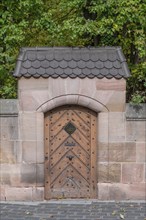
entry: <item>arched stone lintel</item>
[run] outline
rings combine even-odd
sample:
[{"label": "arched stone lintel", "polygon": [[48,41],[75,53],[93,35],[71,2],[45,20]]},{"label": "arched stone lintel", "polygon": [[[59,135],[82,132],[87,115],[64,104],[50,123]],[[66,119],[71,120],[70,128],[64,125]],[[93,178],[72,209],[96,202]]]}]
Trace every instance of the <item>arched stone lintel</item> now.
[{"label": "arched stone lintel", "polygon": [[69,105],[69,104],[73,105],[77,105],[86,107],[98,113],[101,112],[108,112],[109,110],[106,106],[97,100],[91,97],[85,96],[87,95],[77,94],[65,94],[67,95],[62,95],[54,97],[45,102],[39,106],[36,110],[37,112],[41,112],[45,113],[57,107],[65,105]]}]

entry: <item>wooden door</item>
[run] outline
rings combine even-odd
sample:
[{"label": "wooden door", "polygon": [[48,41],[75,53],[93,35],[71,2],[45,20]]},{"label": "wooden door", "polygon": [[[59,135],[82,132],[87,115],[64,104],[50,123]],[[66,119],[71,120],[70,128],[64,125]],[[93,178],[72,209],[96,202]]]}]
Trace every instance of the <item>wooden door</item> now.
[{"label": "wooden door", "polygon": [[96,113],[88,109],[83,107],[73,106],[63,106],[63,107],[55,109],[49,112],[45,116],[45,199],[56,198],[96,198],[96,188],[97,184],[96,171],[96,117],[97,119]]}]

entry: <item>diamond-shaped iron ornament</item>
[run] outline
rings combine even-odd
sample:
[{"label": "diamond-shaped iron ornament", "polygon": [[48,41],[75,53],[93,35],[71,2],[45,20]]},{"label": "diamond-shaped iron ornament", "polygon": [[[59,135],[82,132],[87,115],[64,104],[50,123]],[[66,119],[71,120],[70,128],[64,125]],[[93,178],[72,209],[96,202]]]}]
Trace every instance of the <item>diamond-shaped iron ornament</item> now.
[{"label": "diamond-shaped iron ornament", "polygon": [[73,134],[76,129],[76,128],[70,121],[64,128],[64,129],[69,135]]}]

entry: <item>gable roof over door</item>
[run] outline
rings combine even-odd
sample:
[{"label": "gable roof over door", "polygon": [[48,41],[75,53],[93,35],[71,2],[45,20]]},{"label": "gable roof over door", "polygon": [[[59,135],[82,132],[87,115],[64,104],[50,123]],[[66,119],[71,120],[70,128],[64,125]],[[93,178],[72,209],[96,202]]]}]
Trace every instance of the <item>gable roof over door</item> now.
[{"label": "gable roof over door", "polygon": [[103,78],[105,77],[109,79],[112,78],[120,79],[129,77],[130,73],[124,56],[120,47],[85,47],[81,48],[65,47],[42,47],[38,48],[22,48],[20,51],[17,62],[15,70],[13,75],[18,78],[23,77],[28,78],[32,77],[37,78],[41,77],[46,78],[50,77],[55,78],[59,77],[64,78],[68,77],[73,78],[79,77],[80,78],[86,78],[84,77],[92,78],[96,77],[99,78]]}]

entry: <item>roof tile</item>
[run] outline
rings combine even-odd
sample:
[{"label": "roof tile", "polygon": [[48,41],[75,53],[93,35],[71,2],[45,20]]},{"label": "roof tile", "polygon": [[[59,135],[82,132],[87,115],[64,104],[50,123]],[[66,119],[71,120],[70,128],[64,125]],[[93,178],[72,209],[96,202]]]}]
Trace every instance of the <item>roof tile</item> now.
[{"label": "roof tile", "polygon": [[45,54],[46,55],[43,51],[42,53],[37,53],[37,60],[38,60],[42,61],[46,59],[46,58]]},{"label": "roof tile", "polygon": [[91,78],[95,77],[100,78],[105,77],[109,79],[113,77],[117,79],[129,77],[130,73],[126,63],[125,58],[120,47],[106,47],[92,48],[94,47],[86,48],[82,48],[60,47],[53,47],[47,48],[43,48],[22,48],[19,55],[17,63],[16,68],[13,75],[18,78],[22,76],[27,77],[25,78],[34,77],[34,78],[43,77],[45,78],[50,77],[55,78],[60,77],[64,78],[68,77],[73,78],[77,77],[84,78],[86,77]]},{"label": "roof tile", "polygon": [[31,61],[35,61],[37,59],[36,56],[37,54],[33,52],[29,51],[31,52],[26,55],[28,56],[25,56],[25,59],[27,59]]},{"label": "roof tile", "polygon": [[29,60],[25,60],[27,61],[23,62],[23,64],[22,64],[24,68],[29,69],[31,66],[31,62]]},{"label": "roof tile", "polygon": [[40,68],[41,64],[39,60],[34,60],[36,61],[32,62],[31,66],[37,69]]}]

